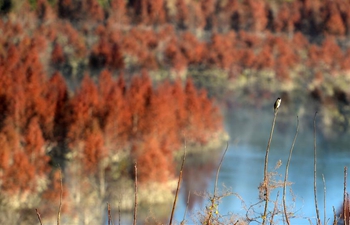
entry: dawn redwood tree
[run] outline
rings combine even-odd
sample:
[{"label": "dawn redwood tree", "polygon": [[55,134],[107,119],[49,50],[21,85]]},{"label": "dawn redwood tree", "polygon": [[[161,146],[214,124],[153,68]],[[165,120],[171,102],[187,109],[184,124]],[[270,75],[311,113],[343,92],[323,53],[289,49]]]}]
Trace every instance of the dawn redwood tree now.
[{"label": "dawn redwood tree", "polygon": [[147,133],[151,134],[155,137],[157,137],[158,141],[163,144],[163,149],[172,149],[174,150],[179,148],[181,144],[179,138],[178,133],[180,130],[177,126],[175,110],[174,105],[172,98],[172,88],[170,82],[165,82],[158,86],[151,97],[150,101],[149,110],[147,110],[147,114],[148,128],[149,129]]},{"label": "dawn redwood tree", "polygon": [[59,65],[63,64],[66,60],[64,54],[63,49],[61,45],[57,43],[55,43],[53,47],[53,49],[51,53],[51,58],[52,64],[56,66]]},{"label": "dawn redwood tree", "polygon": [[107,148],[111,147],[113,149],[119,150],[126,146],[126,145],[130,139],[132,128],[132,112],[131,114],[129,103],[126,99],[125,93],[126,93],[125,81],[122,75],[115,81],[111,76],[110,72],[104,71],[100,74],[99,85],[99,89],[102,101],[103,107],[101,107],[101,127],[104,133],[106,145]]},{"label": "dawn redwood tree", "polygon": [[108,164],[103,162],[106,161],[107,154],[106,149],[104,145],[104,141],[103,134],[99,127],[98,122],[96,119],[93,122],[93,126],[92,130],[88,133],[84,143],[83,154],[81,155],[82,159],[82,164],[84,169],[87,174],[93,174],[97,171],[98,171],[103,168],[103,163],[106,165]]},{"label": "dawn redwood tree", "polygon": [[49,107],[54,113],[53,121],[50,121],[53,125],[52,137],[54,140],[61,141],[66,138],[67,128],[66,112],[68,105],[69,100],[67,86],[65,81],[63,77],[59,72],[55,72],[49,80],[47,86],[47,94],[46,98],[48,102]]},{"label": "dawn redwood tree", "polygon": [[150,78],[146,72],[144,71],[141,76],[134,76],[131,81],[130,86],[126,94],[126,99],[130,108],[130,112],[132,113],[132,132],[131,137],[138,138],[143,132],[147,130],[147,121],[144,119],[147,112],[147,109],[149,105],[152,92],[152,84]]},{"label": "dawn redwood tree", "polygon": [[173,158],[171,151],[166,151],[162,150],[162,147],[160,143],[157,138],[150,135],[145,135],[145,141],[136,145],[135,147],[136,149],[133,153],[136,160],[138,164],[138,175],[140,183],[155,182],[165,182],[169,180],[173,175],[173,171],[174,167]]},{"label": "dawn redwood tree", "polygon": [[188,114],[186,107],[184,107],[186,104],[186,94],[185,94],[182,82],[180,79],[176,79],[173,84],[172,87],[171,98],[173,102],[172,106],[174,110],[175,119],[177,126],[177,130],[181,130],[184,129],[187,124],[186,122]]},{"label": "dawn redwood tree", "polygon": [[187,79],[185,86],[186,104],[185,104],[187,112],[187,125],[185,128],[185,132],[188,139],[189,143],[191,142],[195,143],[199,140],[202,139],[202,133],[199,128],[203,126],[201,116],[201,104],[198,97],[198,93],[196,88],[195,87],[192,79]]},{"label": "dawn redwood tree", "polygon": [[[44,187],[42,181],[40,184],[39,180],[44,181],[47,179],[47,174],[49,170],[49,166],[48,164],[49,158],[46,154],[45,149],[45,144],[40,127],[39,127],[37,118],[32,118],[24,135],[24,142],[20,143],[20,136],[14,128],[9,124],[1,130],[2,140],[14,145],[9,145],[11,153],[7,163],[8,168],[3,167],[2,176],[1,175],[2,183],[1,188],[5,193],[16,194],[32,193],[35,194],[39,193]],[[19,143],[12,143],[17,142]]]},{"label": "dawn redwood tree", "polygon": [[12,162],[7,170],[3,172],[2,180],[2,184],[1,188],[5,193],[9,193],[10,195],[14,195],[28,193],[34,193],[37,187],[37,183],[35,165],[31,164],[28,157],[25,152],[19,150],[15,150],[12,154],[11,160]]},{"label": "dawn redwood tree", "polygon": [[24,150],[28,157],[31,164],[35,165],[37,170],[37,175],[43,175],[48,172],[48,156],[46,156],[45,145],[45,141],[43,137],[41,129],[39,125],[39,120],[37,117],[33,117],[29,122],[28,126],[24,135],[24,139],[25,143]]},{"label": "dawn redwood tree", "polygon": [[68,134],[69,141],[73,146],[79,142],[84,140],[86,136],[86,133],[91,127],[94,116],[98,115],[98,111],[100,103],[98,90],[95,84],[91,78],[86,74],[83,79],[80,87],[77,91],[75,95],[70,101],[69,107],[70,113],[68,116],[69,121]]}]

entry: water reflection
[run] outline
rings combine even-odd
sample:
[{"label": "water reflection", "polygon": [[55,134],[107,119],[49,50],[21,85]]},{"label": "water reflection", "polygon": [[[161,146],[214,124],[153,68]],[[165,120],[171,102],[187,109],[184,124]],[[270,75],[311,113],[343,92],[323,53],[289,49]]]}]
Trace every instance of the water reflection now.
[{"label": "water reflection", "polygon": [[[227,114],[226,125],[231,137],[238,143],[231,143],[222,167],[219,180],[220,187],[224,185],[232,188],[232,191],[240,195],[244,202],[235,196],[225,197],[219,207],[221,214],[226,215],[233,213],[245,216],[247,210],[243,208],[259,202],[258,187],[263,178],[263,167],[266,147],[273,116],[272,111],[264,110],[239,109]],[[315,224],[315,209],[313,185],[313,156],[314,152],[313,143],[313,128],[312,124],[313,114],[299,118],[301,125],[297,141],[295,145],[289,170],[288,180],[292,182],[291,188],[292,194],[288,189],[286,199],[290,211],[294,212],[295,218],[291,219],[292,224],[309,224],[308,218]],[[332,205],[338,210],[342,202],[343,192],[343,174],[344,166],[350,166],[350,157],[346,150],[348,141],[346,136],[330,140],[322,137],[321,132],[318,127],[317,132],[317,193],[321,219],[324,219],[324,192],[322,178],[323,173],[326,183],[326,218],[332,221],[333,217]],[[284,180],[285,166],[296,128],[296,115],[287,118],[281,113],[277,119],[276,129],[272,141],[269,159],[269,171],[272,171],[277,161],[282,160],[283,166],[276,171],[282,175],[279,179]],[[205,186],[210,193],[216,176],[213,172],[197,170],[189,173],[192,178],[189,178],[183,188],[182,199],[179,203],[176,213],[177,220],[181,221],[183,217],[187,191],[198,186]],[[190,224],[192,219],[196,220],[195,213],[204,208],[205,201],[197,199],[192,206],[187,220]],[[208,187],[197,180],[199,176],[204,176],[211,173],[211,181]],[[276,192],[280,192],[280,201],[282,194],[282,189],[278,189],[271,197],[276,199]],[[262,210],[257,207],[256,211]]]}]

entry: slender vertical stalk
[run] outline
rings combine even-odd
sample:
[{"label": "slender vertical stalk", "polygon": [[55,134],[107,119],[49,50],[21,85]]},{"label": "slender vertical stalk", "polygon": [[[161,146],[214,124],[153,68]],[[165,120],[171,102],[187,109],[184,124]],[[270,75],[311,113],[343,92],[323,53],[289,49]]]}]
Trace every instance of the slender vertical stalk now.
[{"label": "slender vertical stalk", "polygon": [[269,184],[268,178],[268,174],[267,170],[268,164],[268,159],[270,147],[274,130],[276,120],[278,112],[278,107],[274,112],[274,116],[271,129],[270,136],[269,138],[267,147],[266,152],[264,164],[264,179],[263,183],[264,183],[266,197],[265,202],[264,212],[262,217],[263,221],[262,220],[262,225],[265,225],[266,221],[268,204],[269,200],[269,193],[268,182]]},{"label": "slender vertical stalk", "polygon": [[318,206],[317,199],[317,184],[316,180],[317,178],[316,174],[317,168],[317,158],[316,141],[316,127],[315,122],[316,124],[316,117],[317,113],[316,111],[314,118],[314,196],[316,212],[317,220],[317,225],[319,225],[321,224],[320,219]]},{"label": "slender vertical stalk", "polygon": [[216,197],[217,193],[217,186],[219,173],[223,162],[223,160],[228,149],[229,144],[228,143],[227,141],[226,147],[222,156],[221,161],[220,160],[219,166],[216,172],[216,176],[214,190],[214,197]]},{"label": "slender vertical stalk", "polygon": [[169,224],[170,225],[172,224],[173,217],[177,201],[179,191],[181,184],[183,171],[186,155],[186,143],[185,145],[184,152],[182,162],[179,176],[178,181],[175,197],[173,205],[171,214]]},{"label": "slender vertical stalk", "polygon": [[189,190],[188,195],[188,196],[186,204],[186,209],[185,210],[183,219],[181,223],[180,224],[180,225],[184,225],[185,223],[187,213],[190,199],[191,192]]},{"label": "slender vertical stalk", "polygon": [[37,215],[40,225],[44,225],[42,223],[41,216],[38,210],[39,209],[35,209]]},{"label": "slender vertical stalk", "polygon": [[135,174],[135,196],[134,211],[134,216],[133,225],[136,225],[137,223],[137,195],[138,189],[137,191],[138,186],[136,185],[138,185],[137,176],[137,163],[136,161],[134,166]]},{"label": "slender vertical stalk", "polygon": [[112,221],[111,212],[110,205],[111,204],[107,203],[108,215],[108,225],[112,225]]},{"label": "slender vertical stalk", "polygon": [[348,214],[348,205],[349,203],[347,193],[347,167],[344,167],[344,189],[343,206],[343,215],[344,223],[345,225],[349,225],[349,221],[348,223],[349,218],[347,218]]},{"label": "slender vertical stalk", "polygon": [[290,223],[287,212],[286,205],[286,183],[287,183],[289,167],[291,159],[292,154],[298,133],[299,129],[299,120],[297,116],[297,126],[296,131],[292,145],[290,149],[289,156],[287,161],[285,174],[283,186],[283,205],[285,218],[288,225],[290,225]]},{"label": "slender vertical stalk", "polygon": [[337,225],[338,224],[336,211],[334,206],[332,206],[333,210],[334,219],[333,220],[333,225]]},{"label": "slender vertical stalk", "polygon": [[272,214],[270,218],[270,224],[274,224],[273,222],[275,214],[276,216],[278,212],[278,204],[279,192],[277,192],[277,194],[276,199],[274,203],[274,208]]},{"label": "slender vertical stalk", "polygon": [[216,173],[216,177],[215,181],[213,197],[211,199],[211,206],[210,208],[211,212],[209,214],[206,224],[211,224],[212,212],[212,210],[216,208],[217,194],[217,188],[218,178],[223,161],[223,160],[228,149],[228,144],[227,142],[225,150],[223,154],[217,170]]},{"label": "slender vertical stalk", "polygon": [[322,174],[322,177],[324,189],[324,225],[328,224],[327,223],[326,210],[326,184],[324,174]]}]

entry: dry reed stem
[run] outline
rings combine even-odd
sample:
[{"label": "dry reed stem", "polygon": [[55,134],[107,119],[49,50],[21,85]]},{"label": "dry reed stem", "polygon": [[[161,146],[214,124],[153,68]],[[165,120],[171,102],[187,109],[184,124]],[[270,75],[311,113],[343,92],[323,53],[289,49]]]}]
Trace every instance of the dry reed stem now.
[{"label": "dry reed stem", "polygon": [[326,210],[326,184],[324,174],[322,174],[322,177],[324,189],[324,225],[328,224],[327,223]]},{"label": "dry reed stem", "polygon": [[134,166],[135,172],[135,197],[134,210],[134,214],[133,225],[136,225],[137,223],[137,190],[138,186],[136,185],[138,185],[137,178],[137,163],[136,161]]},{"label": "dry reed stem", "polygon": [[228,143],[227,141],[226,147],[225,149],[222,157],[217,170],[216,172],[216,176],[214,190],[214,198],[216,197],[217,193],[217,186],[219,173],[223,162],[223,160],[228,149],[229,144]]},{"label": "dry reed stem", "polygon": [[317,113],[316,111],[314,118],[314,124],[313,122],[314,130],[314,196],[316,212],[317,221],[317,225],[321,225],[320,219],[318,206],[317,199],[317,184],[316,179],[317,163],[317,159],[316,140],[316,127],[315,122],[316,124],[316,117]]},{"label": "dry reed stem", "polygon": [[337,225],[338,224],[336,212],[334,205],[332,208],[333,208],[333,212],[334,216],[333,225]]},{"label": "dry reed stem", "polygon": [[274,207],[270,220],[270,224],[274,224],[273,223],[274,216],[278,213],[278,204],[279,192],[277,192],[277,196],[275,201],[274,203]]},{"label": "dry reed stem", "polygon": [[345,165],[344,170],[344,188],[343,205],[343,217],[344,223],[345,225],[349,225],[348,218],[347,219],[347,214],[348,214],[346,210],[347,210],[348,201],[347,192],[347,168]]},{"label": "dry reed stem", "polygon": [[171,213],[169,224],[170,225],[172,224],[173,217],[176,205],[179,192],[179,191],[181,184],[183,171],[186,155],[186,147],[187,145],[185,144],[184,152],[182,162],[179,176],[178,181],[175,197]]},{"label": "dry reed stem", "polygon": [[299,129],[299,119],[297,116],[297,126],[295,135],[293,140],[292,145],[290,149],[289,156],[287,161],[285,174],[283,186],[283,205],[285,218],[288,225],[290,225],[290,223],[287,212],[286,205],[286,183],[287,183],[289,167],[291,159],[292,154],[298,133]]},{"label": "dry reed stem", "polygon": [[60,225],[60,219],[61,213],[62,203],[63,191],[62,176],[62,171],[60,167],[59,166],[60,180],[60,199],[59,206],[57,214],[57,225]]},{"label": "dry reed stem", "polygon": [[189,203],[191,193],[189,190],[188,195],[188,196],[186,204],[186,209],[185,210],[183,219],[180,224],[183,225],[185,224],[185,221],[188,209]]},{"label": "dry reed stem", "polygon": [[112,221],[111,212],[110,205],[111,204],[107,203],[108,215],[108,225],[112,225]]},{"label": "dry reed stem", "polygon": [[215,181],[213,197],[211,199],[211,204],[210,208],[211,212],[209,214],[208,218],[206,222],[207,225],[211,224],[212,212],[213,209],[216,208],[216,204],[215,204],[217,200],[217,186],[219,173],[223,162],[223,160],[228,149],[228,147],[229,145],[227,141],[226,147],[223,154],[219,164],[218,168],[216,172],[216,177]]},{"label": "dry reed stem", "polygon": [[40,225],[42,225],[41,215],[40,214],[38,210],[39,209],[35,209],[38,219],[40,223]]},{"label": "dry reed stem", "polygon": [[270,146],[272,139],[273,134],[276,120],[278,112],[278,107],[274,112],[274,116],[271,129],[270,135],[266,151],[265,159],[264,164],[264,179],[263,184],[265,188],[265,195],[266,193],[264,212],[262,218],[263,218],[262,225],[265,225],[266,221],[268,204],[269,200],[268,185],[268,174],[267,170],[268,164],[268,158],[269,154]]}]

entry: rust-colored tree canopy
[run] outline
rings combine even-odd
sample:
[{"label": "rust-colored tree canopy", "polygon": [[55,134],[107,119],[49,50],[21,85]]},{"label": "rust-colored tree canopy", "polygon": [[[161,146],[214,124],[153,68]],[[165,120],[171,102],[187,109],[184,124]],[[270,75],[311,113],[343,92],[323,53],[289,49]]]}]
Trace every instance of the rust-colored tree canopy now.
[{"label": "rust-colored tree canopy", "polygon": [[[144,0],[137,1],[113,0],[108,1],[88,0],[49,0],[27,1],[12,0],[10,5],[0,4],[0,186],[1,196],[22,195],[41,196],[50,200],[54,199],[52,190],[59,190],[57,163],[72,178],[82,177],[93,181],[87,188],[98,184],[102,190],[104,174],[115,170],[123,155],[128,155],[126,166],[129,170],[134,161],[138,162],[140,183],[163,182],[175,175],[174,152],[179,150],[185,141],[190,145],[205,145],[222,129],[222,119],[218,108],[205,90],[198,90],[188,72],[195,68],[225,71],[231,83],[245,71],[269,71],[278,81],[303,80],[304,73],[296,72],[296,68],[307,67],[315,81],[322,84],[324,72],[339,77],[350,69],[350,48],[348,42],[350,31],[350,2],[341,0],[304,0],[278,1],[232,0],[228,1]],[[174,79],[163,79],[165,74]],[[314,94],[320,95],[316,86]]]},{"label": "rust-colored tree canopy", "polygon": [[[175,176],[174,152],[179,150],[186,139],[189,144],[206,144],[213,135],[221,130],[221,116],[218,109],[204,91],[197,90],[189,78],[185,83],[179,79],[173,81],[153,82],[146,69],[125,79],[123,73],[108,63],[102,65],[105,69],[97,74],[98,79],[86,72],[77,88],[69,88],[62,74],[56,71],[51,76],[45,69],[45,59],[40,60],[40,54],[33,43],[34,39],[28,38],[17,44],[10,44],[2,58],[0,69],[0,82],[3,87],[0,91],[0,100],[2,112],[0,119],[0,171],[1,189],[4,196],[29,194],[34,195],[41,194],[47,200],[54,199],[52,191],[57,189],[57,172],[55,162],[61,162],[64,170],[94,179],[101,178],[100,174],[110,170],[114,159],[122,153],[129,153],[128,164],[132,166],[133,160],[138,162],[141,183],[154,182],[165,182]],[[81,167],[65,166],[69,163]],[[55,62],[61,64],[64,60]],[[22,43],[27,42],[28,46]]]}]

